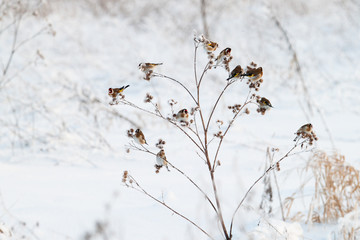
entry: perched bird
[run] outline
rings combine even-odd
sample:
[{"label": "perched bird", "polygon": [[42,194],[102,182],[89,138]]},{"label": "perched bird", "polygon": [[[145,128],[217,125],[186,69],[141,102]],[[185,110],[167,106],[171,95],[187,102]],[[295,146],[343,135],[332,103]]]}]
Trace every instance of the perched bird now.
[{"label": "perched bird", "polygon": [[[311,123],[307,123],[309,124],[306,124],[300,127],[295,134],[297,135],[295,139],[293,140],[295,141],[302,137],[306,136],[313,135],[313,127]],[[318,139],[316,138],[315,138],[316,140]]]},{"label": "perched bird", "polygon": [[246,71],[245,76],[247,76],[251,82],[255,82],[259,80],[263,75],[263,72],[262,67],[256,68],[250,68],[248,67]]},{"label": "perched bird", "polygon": [[176,120],[180,122],[184,122],[187,123],[188,121],[189,113],[188,115],[188,111],[187,109],[183,109],[179,111],[176,115]]},{"label": "perched bird", "polygon": [[165,166],[166,167],[168,171],[170,171],[168,167],[168,163],[166,158],[165,153],[163,149],[162,149],[157,153],[156,158],[156,163],[155,167],[158,169],[159,169],[163,166]]},{"label": "perched bird", "polygon": [[296,133],[298,135],[303,133],[307,134],[311,134],[313,129],[313,127],[311,123],[307,123],[309,124],[306,124],[300,127]]},{"label": "perched bird", "polygon": [[240,77],[244,76],[242,67],[239,65],[237,65],[231,72],[229,76],[230,77],[226,79],[229,80],[233,78],[242,78]]},{"label": "perched bird", "polygon": [[163,64],[164,63],[140,63],[138,66],[138,67],[141,71],[147,73],[145,72],[149,72],[149,71],[154,69],[156,67]]},{"label": "perched bird", "polygon": [[208,43],[205,43],[204,46],[207,52],[209,53],[213,52],[217,49],[218,45],[216,42],[208,41]]},{"label": "perched bird", "polygon": [[137,129],[135,132],[135,136],[134,140],[139,144],[144,145],[142,144],[147,144],[146,139],[145,141],[145,137],[143,133],[140,129]]},{"label": "perched bird", "polygon": [[118,95],[122,92],[128,87],[130,86],[128,84],[127,86],[123,86],[120,88],[109,88],[108,93],[109,96],[112,97],[113,101],[115,101]]},{"label": "perched bird", "polygon": [[258,101],[259,105],[259,108],[266,110],[270,108],[274,108],[273,107],[268,99],[264,97],[263,97]]},{"label": "perched bird", "polygon": [[219,55],[218,55],[216,59],[216,63],[215,68],[225,60],[225,58],[230,57],[231,52],[231,48],[225,48],[225,49],[221,51]]}]

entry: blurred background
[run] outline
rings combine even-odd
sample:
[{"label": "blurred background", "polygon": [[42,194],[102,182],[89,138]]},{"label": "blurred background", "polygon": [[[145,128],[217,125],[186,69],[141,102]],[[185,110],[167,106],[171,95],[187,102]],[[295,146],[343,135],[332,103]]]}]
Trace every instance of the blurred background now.
[{"label": "blurred background", "polygon": [[[359,96],[360,88],[360,4],[358,0],[272,1],[226,0],[222,1],[202,0],[169,1],[165,0],[65,0],[0,0],[0,193],[2,197],[4,215],[0,219],[7,227],[18,226],[19,221],[30,222],[31,227],[17,230],[32,239],[78,239],[91,229],[96,219],[110,211],[102,208],[109,199],[119,199],[122,171],[127,168],[137,169],[148,185],[154,172],[141,169],[152,164],[139,153],[126,154],[126,129],[140,126],[155,143],[159,137],[174,139],[170,126],[163,128],[163,123],[126,106],[109,106],[108,88],[130,85],[125,94],[133,102],[142,105],[146,93],[151,93],[162,110],[169,112],[168,99],[179,101],[177,108],[191,107],[191,101],[183,91],[162,79],[143,80],[138,68],[139,62],[163,62],[160,72],[181,81],[194,91],[193,77],[194,37],[202,34],[219,44],[219,50],[231,46],[233,58],[230,69],[239,64],[244,67],[253,61],[264,68],[264,82],[259,93],[269,98],[274,108],[262,118],[253,110],[254,117],[244,118],[229,137],[222,159],[229,158],[228,171],[244,170],[244,165],[236,159],[246,157],[256,164],[245,175],[254,177],[249,179],[240,175],[231,179],[239,184],[235,199],[223,201],[232,207],[256,176],[262,171],[267,147],[279,147],[284,152],[292,146],[293,133],[302,125],[311,121],[320,140],[317,147],[327,152],[340,152],[355,166],[359,168],[360,116]],[[211,103],[224,86],[228,74],[223,68],[207,73],[202,93],[205,103]],[[224,99],[216,119],[229,117],[227,106],[236,103],[246,96],[247,90],[239,84]],[[115,239],[144,239],[142,235],[134,236],[136,220],[130,217],[130,225],[118,220],[122,229]],[[179,220],[168,225],[184,224],[171,231],[180,233],[187,232],[190,239],[199,239],[203,236]],[[132,213],[140,208],[131,205],[136,195],[114,203],[121,211]],[[305,165],[307,158],[305,154],[300,162],[291,162],[285,172],[284,181],[298,168]],[[60,198],[65,197],[64,211],[52,222],[56,210],[50,206]],[[168,240],[172,234],[151,232],[152,224],[144,229],[144,235]],[[207,226],[218,226],[201,215],[209,209],[199,209],[197,218]],[[156,212],[145,198],[139,204],[151,216]],[[181,159],[179,146],[169,145],[168,150],[173,153],[173,159]],[[207,57],[199,50],[198,64],[200,69],[207,63]],[[194,177],[207,185],[207,173],[199,171]],[[70,211],[81,203],[81,199],[89,201],[81,212]],[[249,232],[247,222],[238,227],[238,232]],[[192,172],[193,163],[184,161],[184,168]],[[196,194],[195,206],[201,206],[202,198]],[[66,226],[68,216],[67,209],[75,219]],[[67,193],[67,198],[57,191],[57,184]],[[179,204],[179,194],[169,200]],[[73,192],[68,194],[65,189],[73,184]],[[81,192],[85,184],[84,196],[70,195]],[[285,184],[284,188],[289,196],[292,189]],[[160,187],[156,190],[166,192],[170,187]],[[40,206],[51,209],[46,215]],[[220,184],[226,185],[228,180],[224,177]],[[225,188],[224,196],[233,193]],[[62,183],[64,174],[70,178]],[[176,186],[178,180],[168,180]],[[95,206],[100,206],[95,212],[90,211]],[[37,198],[49,200],[38,203]],[[34,190],[42,193],[32,196]],[[192,151],[188,157],[197,155]],[[72,176],[79,176],[77,182]],[[204,166],[198,161],[199,168]]]}]

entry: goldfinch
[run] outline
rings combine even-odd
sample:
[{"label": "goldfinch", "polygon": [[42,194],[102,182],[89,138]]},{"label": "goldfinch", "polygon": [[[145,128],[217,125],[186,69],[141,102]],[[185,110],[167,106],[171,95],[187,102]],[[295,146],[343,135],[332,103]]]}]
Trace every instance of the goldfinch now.
[{"label": "goldfinch", "polygon": [[263,72],[262,67],[256,68],[254,68],[248,67],[246,71],[245,76],[247,76],[251,82],[255,82],[259,80],[263,76]]},{"label": "goldfinch", "polygon": [[118,95],[122,92],[128,87],[130,86],[128,85],[126,86],[124,86],[120,88],[109,88],[108,93],[109,96],[112,97],[113,101],[115,101]]},{"label": "goldfinch", "polygon": [[168,167],[168,163],[166,158],[165,153],[163,149],[162,149],[157,153],[156,158],[156,163],[155,167],[157,168],[158,171],[161,167],[165,166],[166,167],[168,171],[170,171]]},{"label": "goldfinch", "polygon": [[188,111],[187,109],[183,109],[179,111],[176,115],[176,120],[180,122],[183,122],[188,123],[189,113],[188,115]]},{"label": "goldfinch", "polygon": [[262,109],[266,110],[270,108],[274,108],[273,107],[268,99],[264,97],[262,97],[258,102],[259,104],[259,108]]},{"label": "goldfinch", "polygon": [[208,41],[209,42],[205,42],[204,45],[205,50],[209,53],[211,53],[215,51],[217,49],[218,45],[216,42]]},{"label": "goldfinch", "polygon": [[231,52],[231,48],[225,48],[225,49],[221,51],[219,55],[218,55],[216,59],[216,63],[215,68],[225,60],[225,58],[230,57]]},{"label": "goldfinch", "polygon": [[300,127],[295,134],[297,135],[294,141],[296,141],[301,138],[306,138],[310,140],[310,145],[312,144],[313,140],[318,140],[318,139],[313,131],[313,127],[311,123],[309,123]]},{"label": "goldfinch", "polygon": [[239,65],[237,65],[231,72],[229,76],[230,77],[226,79],[229,80],[233,78],[242,78],[240,77],[244,76],[242,67]]},{"label": "goldfinch", "polygon": [[300,127],[296,133],[294,133],[298,135],[303,133],[307,134],[311,134],[313,131],[313,127],[311,123],[307,123],[309,124],[306,124]]},{"label": "goldfinch", "polygon": [[138,67],[141,71],[147,73],[145,72],[149,72],[149,71],[154,69],[156,67],[163,64],[164,63],[140,63],[138,66]]},{"label": "goldfinch", "polygon": [[145,137],[143,133],[140,129],[137,129],[135,132],[134,139],[137,143],[141,145],[146,144],[148,145],[146,141]]}]

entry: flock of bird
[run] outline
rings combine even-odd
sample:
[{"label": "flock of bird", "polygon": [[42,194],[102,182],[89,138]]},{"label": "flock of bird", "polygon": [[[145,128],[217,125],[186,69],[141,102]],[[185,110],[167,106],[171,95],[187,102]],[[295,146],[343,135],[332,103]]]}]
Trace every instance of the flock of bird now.
[{"label": "flock of bird", "polygon": [[[247,77],[249,81],[255,83],[261,79],[263,75],[263,71],[262,67],[254,68],[248,66],[246,70],[245,70],[238,64],[230,73],[228,78],[226,80],[228,81],[232,79],[242,79],[243,77]],[[165,152],[162,148],[156,155],[156,164],[157,174],[161,167],[165,166],[169,172],[168,163],[165,154]],[[313,128],[312,124],[308,123],[300,127],[296,133],[297,136],[294,141],[295,141],[299,138],[313,135]],[[138,66],[139,69],[146,74],[150,74],[154,71],[152,70],[163,63],[140,63]],[[220,52],[216,59],[215,68],[221,64],[225,60],[229,58],[231,53],[231,48],[226,48]],[[181,123],[188,125],[189,114],[187,109],[182,109],[174,116],[176,120]],[[117,98],[129,85],[118,88],[109,88],[108,94],[112,99],[114,103]],[[141,145],[147,144],[145,137],[143,133],[140,129],[136,129],[135,133],[133,136],[134,141],[138,144]],[[265,111],[273,107],[268,99],[264,97],[257,101],[259,105],[259,109],[261,109]],[[204,45],[205,48],[208,53],[215,51],[218,46],[216,43],[209,41],[209,43]]]}]

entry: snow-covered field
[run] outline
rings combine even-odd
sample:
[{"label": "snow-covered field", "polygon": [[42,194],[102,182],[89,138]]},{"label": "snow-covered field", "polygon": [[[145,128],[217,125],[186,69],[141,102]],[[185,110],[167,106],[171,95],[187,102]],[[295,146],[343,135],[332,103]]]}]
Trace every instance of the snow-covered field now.
[{"label": "snow-covered field", "polygon": [[[144,101],[146,93],[151,93],[165,115],[172,114],[167,100],[176,99],[175,111],[196,106],[181,87],[164,78],[154,78],[149,82],[142,79],[143,75],[138,69],[139,62],[163,62],[158,72],[179,80],[195,94],[193,63],[194,51],[193,36],[202,34],[203,28],[199,1],[138,0],[130,1],[93,1],[44,1],[36,8],[36,1],[23,1],[29,4],[26,14],[19,20],[13,12],[6,8],[11,1],[0,2],[0,226],[0,239],[125,239],[208,239],[200,230],[143,194],[122,184],[122,171],[127,170],[148,192],[194,221],[216,239],[223,239],[220,228],[211,207],[200,192],[181,175],[173,169],[155,174],[155,157],[142,152],[127,149],[132,140],[126,134],[127,129],[140,127],[145,135],[151,151],[157,152],[155,145],[159,138],[166,141],[165,148],[167,159],[188,175],[213,198],[210,176],[206,166],[189,139],[179,130],[162,120],[127,106],[109,105],[108,88],[130,85],[125,91],[126,99],[150,110],[152,106]],[[225,139],[219,157],[221,163],[215,174],[226,226],[230,225],[231,217],[237,205],[251,185],[265,170],[267,148],[280,148],[274,159],[278,161],[294,144],[294,132],[303,124],[311,122],[319,139],[314,148],[329,153],[336,151],[345,156],[347,162],[360,169],[360,108],[358,104],[360,88],[360,5],[358,1],[281,1],[214,1],[206,0],[206,17],[209,30],[209,39],[220,44],[217,53],[228,46],[232,48],[231,69],[239,64],[244,67],[253,61],[264,68],[264,81],[258,94],[267,97],[275,107],[263,116],[256,112],[256,105],[249,106],[250,114],[240,116]],[[315,191],[311,173],[303,171],[312,152],[304,152],[287,157],[276,174],[282,200],[296,192],[288,220],[282,221],[277,189],[273,181],[272,213],[268,214],[259,208],[264,188],[263,181],[256,185],[235,218],[233,239],[348,239],[338,232],[345,226],[357,228],[360,220],[354,212],[336,222],[325,224],[305,224],[310,203]],[[206,72],[201,90],[202,108],[208,117],[210,107],[226,84],[227,73],[222,67]],[[225,93],[213,118],[211,133],[219,131],[215,121],[220,119],[227,123],[233,115],[226,106],[243,103],[249,89],[244,81],[235,84]],[[208,60],[205,51],[199,47],[197,54],[198,75]],[[299,211],[305,215],[297,221],[289,220]],[[294,53],[300,66],[298,71],[294,60]],[[215,147],[219,140],[215,139],[210,147]],[[10,60],[12,45],[16,50]],[[301,191],[301,184],[309,181]]]}]

